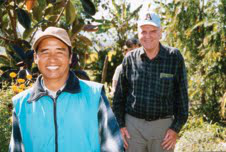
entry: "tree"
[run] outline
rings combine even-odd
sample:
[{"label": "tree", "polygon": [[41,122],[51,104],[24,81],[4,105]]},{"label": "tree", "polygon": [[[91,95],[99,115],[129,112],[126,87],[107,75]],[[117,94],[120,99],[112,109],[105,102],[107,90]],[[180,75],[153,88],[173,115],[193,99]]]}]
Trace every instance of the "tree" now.
[{"label": "tree", "polygon": [[[85,22],[86,18],[90,17],[95,14],[96,10],[94,4],[89,0],[24,0],[1,0],[0,3],[0,46],[4,47],[7,55],[0,55],[0,70],[4,71],[13,69],[18,70],[21,66],[26,69],[33,70],[32,64],[33,56],[33,51],[31,47],[31,43],[34,39],[36,32],[40,29],[44,30],[49,26],[56,26],[61,27],[67,30],[71,38],[73,46],[77,46],[72,50],[77,52],[80,56],[84,56],[85,52],[92,44],[90,40],[86,37],[80,34],[80,31],[85,31],[92,32],[92,25],[86,25]],[[81,68],[84,62],[85,61],[81,60]]]},{"label": "tree", "polygon": [[[133,22],[138,19],[138,13],[142,7],[142,5],[138,6],[135,10],[131,11],[130,7],[132,7],[130,3],[123,1],[119,1],[117,2],[114,0],[110,1],[108,1],[100,5],[104,8],[107,13],[106,17],[103,16],[103,19],[99,20],[97,20],[93,19],[93,21],[101,23],[98,28],[98,32],[94,34],[94,37],[97,37],[99,35],[104,33],[104,34],[101,38],[101,40],[97,38],[94,38],[93,41],[97,43],[101,49],[100,50],[96,50],[98,54],[98,62],[92,62],[88,65],[87,66],[88,69],[93,69],[93,72],[95,76],[95,80],[99,81],[100,83],[101,79],[102,71],[103,68],[106,55],[108,55],[108,63],[106,77],[106,82],[111,83],[112,77],[115,69],[117,65],[119,65],[122,61],[123,56],[122,53],[123,47],[130,34],[134,34],[134,37],[136,37],[136,32],[135,32],[137,28],[136,22]],[[111,37],[112,38],[114,42],[111,46],[107,47],[101,47],[104,45],[98,42],[106,43],[105,42],[103,37],[107,37],[109,42],[109,37]]]},{"label": "tree", "polygon": [[219,101],[225,92],[226,88],[226,83],[224,83],[226,79],[226,70],[222,67],[226,67],[225,48],[226,48],[225,39],[226,28],[225,27],[226,20],[225,16],[226,8],[226,0],[211,0],[207,1],[203,0],[196,0],[182,1],[174,0],[169,3],[163,3],[158,0],[154,1],[159,4],[157,11],[163,16],[163,30],[166,36],[166,42],[170,45],[179,48],[182,52],[184,54],[187,66],[189,78],[189,93],[191,104],[198,105],[198,111],[208,120],[218,121],[221,119],[219,113],[220,105]]}]

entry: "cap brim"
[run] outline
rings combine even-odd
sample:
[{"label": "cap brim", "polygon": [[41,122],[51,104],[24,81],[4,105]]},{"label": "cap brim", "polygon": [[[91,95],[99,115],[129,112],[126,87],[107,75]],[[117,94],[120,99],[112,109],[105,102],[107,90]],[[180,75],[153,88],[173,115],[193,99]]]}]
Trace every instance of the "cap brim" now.
[{"label": "cap brim", "polygon": [[149,22],[142,22],[138,23],[138,27],[140,27],[146,25],[151,25],[156,27],[160,27],[160,26],[153,22],[147,21]]},{"label": "cap brim", "polygon": [[71,44],[67,44],[69,43],[67,42],[57,35],[51,34],[43,34],[45,35],[40,35],[34,42],[32,46],[32,47],[35,51],[37,47],[40,42],[44,39],[50,37],[54,37],[60,40],[66,44],[67,46],[71,47]]}]

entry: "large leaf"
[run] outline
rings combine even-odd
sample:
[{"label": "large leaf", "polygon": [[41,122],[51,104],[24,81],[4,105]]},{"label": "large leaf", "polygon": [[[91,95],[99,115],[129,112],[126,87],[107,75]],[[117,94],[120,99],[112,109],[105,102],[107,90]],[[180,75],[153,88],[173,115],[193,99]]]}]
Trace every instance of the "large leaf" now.
[{"label": "large leaf", "polygon": [[11,46],[13,50],[17,53],[20,58],[20,59],[25,60],[26,58],[26,56],[23,49],[18,46],[14,44],[11,45]]},{"label": "large leaf", "polygon": [[66,11],[65,9],[66,13],[66,23],[69,24],[73,23],[76,17],[76,12],[75,8],[70,0],[69,0],[66,6]]},{"label": "large leaf", "polygon": [[78,33],[83,29],[84,25],[84,21],[80,19],[76,20],[73,22],[72,30],[72,34],[77,34]]},{"label": "large leaf", "polygon": [[1,55],[0,53],[0,65],[9,65],[9,61],[10,62],[8,57],[4,55]]},{"label": "large leaf", "polygon": [[43,14],[42,9],[43,11],[42,7],[38,6],[36,6],[32,9],[33,11],[33,18],[38,21],[41,21],[42,19]]},{"label": "large leaf", "polygon": [[30,11],[33,7],[35,3],[36,0],[26,0],[26,6],[28,11]]},{"label": "large leaf", "polygon": [[7,1],[8,0],[0,0],[0,6]]},{"label": "large leaf", "polygon": [[31,21],[30,17],[26,11],[20,8],[17,8],[16,11],[18,18],[19,23],[26,29],[30,28],[31,26]]},{"label": "large leaf", "polygon": [[30,37],[33,32],[35,28],[28,28],[30,29],[26,29],[23,34],[23,39],[26,39]]},{"label": "large leaf", "polygon": [[79,40],[80,41],[81,41],[87,45],[90,46],[92,46],[92,44],[91,40],[86,37],[82,35],[78,35],[77,37]]},{"label": "large leaf", "polygon": [[[38,0],[38,5],[39,3],[40,10],[44,10],[44,8],[45,8],[47,4],[46,5],[46,0]],[[41,13],[41,12],[40,11],[40,13]]]},{"label": "large leaf", "polygon": [[93,5],[92,1],[88,0],[80,0],[84,9],[87,14],[91,15],[95,15],[96,11],[94,4]]}]

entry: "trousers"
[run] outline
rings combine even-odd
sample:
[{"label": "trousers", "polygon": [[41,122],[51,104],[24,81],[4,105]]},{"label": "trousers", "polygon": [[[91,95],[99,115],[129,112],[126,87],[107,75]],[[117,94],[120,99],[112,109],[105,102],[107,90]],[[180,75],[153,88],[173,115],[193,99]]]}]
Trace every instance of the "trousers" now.
[{"label": "trousers", "polygon": [[134,117],[128,114],[127,113],[125,117],[126,127],[130,136],[130,139],[127,139],[128,143],[128,148],[125,152],[173,152],[173,150],[169,150],[169,151],[163,149],[161,145],[162,142],[165,136],[166,131],[167,131],[172,123],[173,119],[173,118],[160,119],[153,121],[148,121]]}]

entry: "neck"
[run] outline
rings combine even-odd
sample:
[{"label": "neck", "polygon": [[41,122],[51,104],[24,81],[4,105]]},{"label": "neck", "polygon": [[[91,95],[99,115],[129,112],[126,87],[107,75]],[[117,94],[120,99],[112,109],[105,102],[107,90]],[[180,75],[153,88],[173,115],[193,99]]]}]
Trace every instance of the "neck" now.
[{"label": "neck", "polygon": [[157,55],[160,49],[160,45],[159,44],[154,48],[150,49],[146,49],[144,48],[145,51],[147,55],[150,60],[154,59]]},{"label": "neck", "polygon": [[65,84],[67,80],[69,75],[66,76],[66,77],[59,80],[60,79],[47,79],[43,77],[43,80],[46,87],[50,90],[56,92],[63,86],[65,85],[63,84]]}]

